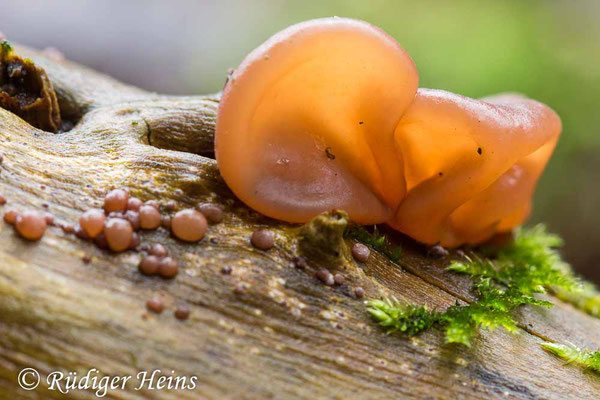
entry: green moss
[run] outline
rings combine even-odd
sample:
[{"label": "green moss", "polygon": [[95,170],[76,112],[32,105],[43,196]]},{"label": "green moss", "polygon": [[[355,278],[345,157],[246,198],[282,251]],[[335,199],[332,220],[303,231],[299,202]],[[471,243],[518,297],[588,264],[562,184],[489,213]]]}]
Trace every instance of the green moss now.
[{"label": "green moss", "polygon": [[508,331],[513,333],[517,331],[516,323],[511,312],[520,305],[529,304],[547,307],[551,307],[552,303],[526,295],[514,289],[504,289],[494,284],[490,278],[478,277],[474,286],[478,296],[478,300],[472,304],[451,306],[444,312],[429,311],[425,308],[412,305],[402,305],[396,300],[371,300],[366,303],[368,311],[375,321],[389,332],[402,332],[411,335],[415,335],[435,324],[443,328],[445,332],[445,339],[447,343],[460,343],[470,347],[472,338],[476,335],[479,329],[493,330],[502,327]]},{"label": "green moss", "polygon": [[430,327],[439,320],[439,313],[434,311],[430,311],[425,307],[418,307],[410,305],[403,305],[395,298],[381,300],[369,300],[366,302],[368,311],[374,320],[389,333],[399,332],[407,334],[409,336],[413,336]]},{"label": "green moss", "polygon": [[[471,258],[452,262],[446,269],[450,271],[470,275],[473,279],[473,287],[477,297],[473,304],[452,306],[442,313],[419,309],[414,306],[402,305],[395,301],[367,301],[368,311],[375,321],[386,328],[393,327],[393,331],[409,332],[413,335],[436,324],[445,330],[446,343],[459,343],[469,346],[479,329],[493,330],[501,326],[509,332],[517,332],[517,327],[512,313],[518,306],[527,305],[553,307],[551,302],[535,298],[534,294],[559,289],[567,293],[576,293],[580,288],[580,284],[567,264],[562,261],[556,247],[562,245],[562,241],[555,235],[548,233],[542,225],[527,229],[518,229],[513,242],[496,252],[495,259]],[[409,326],[411,330],[394,329],[397,326]]]},{"label": "green moss", "polygon": [[541,343],[541,345],[544,349],[554,354],[564,360],[568,364],[572,363],[584,368],[589,369],[597,373],[600,373],[600,351],[582,350],[572,345],[568,345],[546,342]]},{"label": "green moss", "polygon": [[362,226],[352,224],[349,226],[344,235],[347,238],[353,239],[366,245],[384,255],[393,262],[397,263],[399,261],[401,254],[401,247],[393,245],[389,239],[384,235],[379,233],[377,226],[372,227],[374,231],[370,232]]},{"label": "green moss", "polygon": [[4,40],[1,42],[0,43],[0,50],[3,52],[10,53],[13,49],[13,48],[8,41]]},{"label": "green moss", "polygon": [[536,293],[543,293],[555,287],[570,291],[577,291],[581,289],[581,284],[572,272],[570,266],[562,260],[557,248],[563,246],[563,241],[559,236],[547,232],[543,225],[537,225],[529,229],[517,228],[514,242],[500,251],[495,262],[498,266],[498,280],[529,294]]},{"label": "green moss", "polygon": [[598,318],[600,318],[600,293],[596,287],[596,286],[588,282],[584,282],[581,291],[572,291],[561,288],[553,288],[554,294],[560,299],[571,304],[589,314]]}]

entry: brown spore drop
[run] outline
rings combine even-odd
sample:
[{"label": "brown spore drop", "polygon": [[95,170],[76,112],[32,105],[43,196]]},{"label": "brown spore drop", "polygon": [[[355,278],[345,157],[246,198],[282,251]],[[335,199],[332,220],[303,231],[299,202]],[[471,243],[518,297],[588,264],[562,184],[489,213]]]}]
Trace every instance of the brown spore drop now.
[{"label": "brown spore drop", "polygon": [[299,256],[295,256],[292,260],[292,262],[295,268],[302,270],[303,270],[307,267],[307,263],[305,259],[303,257]]},{"label": "brown spore drop", "polygon": [[159,257],[165,257],[169,254],[168,253],[166,249],[163,245],[159,243],[155,243],[150,247],[149,252],[152,255]]},{"label": "brown spore drop", "polygon": [[75,232],[75,226],[72,224],[66,223],[64,223],[60,225],[60,227],[64,233],[69,234],[71,234]]},{"label": "brown spore drop", "polygon": [[143,229],[151,230],[155,229],[159,227],[161,223],[161,218],[160,213],[156,207],[146,204],[139,208],[140,226]]},{"label": "brown spore drop", "polygon": [[74,232],[77,237],[83,240],[87,240],[91,239],[90,237],[85,230],[78,225],[75,229],[75,232]]},{"label": "brown spore drop", "polygon": [[90,209],[82,214],[79,219],[79,224],[81,228],[85,231],[90,238],[94,238],[99,235],[103,231],[106,220],[106,216],[103,210],[99,209]]},{"label": "brown spore drop", "polygon": [[245,283],[240,283],[236,285],[233,290],[234,294],[239,295],[245,294],[248,289],[248,285]]},{"label": "brown spore drop", "polygon": [[222,275],[230,275],[232,273],[232,269],[231,266],[223,266],[220,271]]},{"label": "brown spore drop", "polygon": [[448,256],[449,254],[448,250],[447,250],[443,247],[439,245],[434,245],[436,246],[431,247],[428,252],[430,256],[434,257],[435,258],[444,258]]},{"label": "brown spore drop", "polygon": [[185,209],[175,214],[171,221],[171,229],[173,234],[179,239],[188,242],[196,242],[200,240],[204,237],[207,230],[207,222],[205,217],[198,211],[194,209]]},{"label": "brown spore drop", "polygon": [[7,210],[4,214],[4,220],[7,224],[14,225],[20,213],[18,211],[11,209],[12,210]]},{"label": "brown spore drop", "polygon": [[355,297],[359,299],[363,298],[365,296],[365,292],[363,288],[361,287],[356,287],[354,290]]},{"label": "brown spore drop", "polygon": [[82,260],[85,264],[89,264],[90,263],[92,258],[91,254],[87,253],[82,256]]},{"label": "brown spore drop", "polygon": [[333,286],[335,283],[334,276],[327,270],[323,268],[316,272],[316,277],[326,285],[329,286]]},{"label": "brown spore drop", "polygon": [[345,281],[345,277],[341,274],[337,273],[334,276],[334,284],[338,286],[343,285]]},{"label": "brown spore drop", "polygon": [[171,228],[171,217],[167,216],[162,216],[161,219],[161,223],[162,227],[168,230],[172,229]]},{"label": "brown spore drop", "polygon": [[269,250],[274,246],[275,242],[275,237],[273,232],[265,229],[261,229],[253,232],[251,238],[251,242],[253,246],[259,249],[264,250]]},{"label": "brown spore drop", "polygon": [[18,216],[15,223],[15,227],[18,233],[24,238],[28,240],[36,241],[42,238],[47,228],[47,224],[44,215],[36,211],[26,211]]},{"label": "brown spore drop", "polygon": [[165,203],[165,208],[167,211],[171,211],[175,210],[176,206],[176,202],[174,200],[170,200]]},{"label": "brown spore drop", "polygon": [[127,210],[135,211],[139,211],[140,207],[144,204],[143,203],[139,198],[134,197],[130,197],[128,200],[127,205]]},{"label": "brown spore drop", "polygon": [[145,275],[150,276],[157,274],[159,269],[159,259],[155,256],[151,255],[143,258],[140,262],[138,266],[139,272]]},{"label": "brown spore drop", "polygon": [[128,220],[116,218],[110,218],[105,222],[104,233],[110,249],[116,252],[121,252],[128,249],[131,243],[133,233],[133,229]]},{"label": "brown spore drop", "polygon": [[352,246],[351,251],[352,255],[356,261],[363,262],[367,262],[370,256],[370,249],[365,245],[361,243],[356,243]]},{"label": "brown spore drop", "polygon": [[166,279],[171,279],[175,277],[178,273],[179,268],[176,261],[170,257],[165,257],[160,259],[159,264],[158,274],[162,277]]},{"label": "brown spore drop", "polygon": [[187,305],[183,304],[182,304],[178,306],[174,312],[174,316],[179,320],[187,320],[189,317],[190,313],[190,309]]},{"label": "brown spore drop", "polygon": [[204,203],[197,206],[198,211],[202,213],[210,223],[215,223],[213,224],[219,223],[223,220],[223,216],[224,212],[222,206],[217,204],[209,203]]},{"label": "brown spore drop", "polygon": [[133,230],[139,230],[141,226],[141,220],[139,212],[132,210],[127,210],[123,216],[125,219],[129,221],[132,226]]},{"label": "brown spore drop", "polygon": [[162,313],[164,309],[164,304],[162,300],[158,298],[154,297],[146,301],[146,307],[148,310],[158,314]]},{"label": "brown spore drop", "polygon": [[126,210],[128,204],[129,196],[128,192],[122,189],[115,189],[108,193],[104,200],[104,209],[107,213],[114,212],[121,212]]},{"label": "brown spore drop", "polygon": [[158,210],[160,206],[159,202],[156,200],[149,200],[144,203],[144,204],[155,208]]},{"label": "brown spore drop", "polygon": [[141,241],[141,239],[138,233],[133,231],[131,241],[129,247],[129,249],[134,250],[140,245]]},{"label": "brown spore drop", "polygon": [[125,212],[119,211],[115,211],[108,213],[107,217],[110,218],[125,218],[124,213]]},{"label": "brown spore drop", "polygon": [[48,226],[50,226],[54,225],[54,217],[51,213],[47,212],[44,215],[45,220]]},{"label": "brown spore drop", "polygon": [[0,206],[2,206],[6,204],[7,203],[7,199],[4,196],[0,195]]},{"label": "brown spore drop", "polygon": [[93,239],[95,245],[99,248],[105,250],[109,249],[109,245],[105,235],[106,234],[102,233],[97,236],[97,237]]}]

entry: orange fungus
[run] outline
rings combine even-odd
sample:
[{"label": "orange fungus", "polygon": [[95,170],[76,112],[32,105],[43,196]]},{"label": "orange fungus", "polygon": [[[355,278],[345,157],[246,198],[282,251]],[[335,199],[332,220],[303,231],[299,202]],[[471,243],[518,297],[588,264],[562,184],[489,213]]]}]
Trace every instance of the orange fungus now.
[{"label": "orange fungus", "polygon": [[300,23],[278,33],[248,55],[230,77],[220,102],[215,141],[215,151],[221,174],[234,193],[249,206],[268,216],[291,222],[306,222],[319,213],[335,208],[346,210],[354,221],[365,224],[387,223],[396,229],[422,242],[447,246],[482,242],[497,232],[509,230],[522,223],[529,213],[535,185],[555,146],[561,130],[560,119],[548,106],[517,95],[504,95],[476,100],[439,90],[418,89],[418,71],[409,56],[395,40],[381,30],[365,22],[342,18],[327,18]]}]

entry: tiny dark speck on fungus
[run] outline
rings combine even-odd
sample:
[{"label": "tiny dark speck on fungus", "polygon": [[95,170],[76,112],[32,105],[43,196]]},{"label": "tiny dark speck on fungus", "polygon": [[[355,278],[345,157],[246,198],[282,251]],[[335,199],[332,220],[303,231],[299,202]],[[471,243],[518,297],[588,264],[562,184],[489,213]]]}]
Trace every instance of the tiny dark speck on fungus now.
[{"label": "tiny dark speck on fungus", "polygon": [[335,155],[331,153],[331,148],[329,147],[328,146],[325,150],[325,151],[327,158],[332,159],[330,160],[335,160],[336,156]]},{"label": "tiny dark speck on fungus", "polygon": [[480,156],[482,153],[482,148],[480,147],[478,147],[477,152]]}]

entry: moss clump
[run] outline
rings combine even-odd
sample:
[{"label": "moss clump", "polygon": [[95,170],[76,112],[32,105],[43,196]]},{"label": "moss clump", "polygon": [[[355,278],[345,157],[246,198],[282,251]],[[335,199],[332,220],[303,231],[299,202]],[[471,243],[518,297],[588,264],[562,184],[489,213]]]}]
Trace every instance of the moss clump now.
[{"label": "moss clump", "polygon": [[0,42],[0,51],[2,51],[4,53],[8,53],[12,52],[13,49],[9,42],[5,40],[4,40]]},{"label": "moss clump", "polygon": [[600,293],[596,287],[596,286],[588,282],[584,282],[581,291],[571,291],[560,288],[553,288],[553,293],[560,299],[571,304],[589,314],[598,318],[600,318]]},{"label": "moss clump", "polygon": [[366,302],[369,312],[373,318],[381,326],[385,328],[388,333],[401,332],[409,336],[413,336],[430,327],[438,321],[440,314],[434,311],[430,311],[425,307],[419,307],[411,305],[403,305],[395,298],[381,300],[370,300]]},{"label": "moss clump", "polygon": [[597,373],[600,373],[600,351],[582,350],[572,345],[568,345],[546,342],[541,343],[541,345],[544,349],[554,354],[564,360],[569,364],[572,363],[586,369],[589,369]]},{"label": "moss clump", "polygon": [[[422,307],[402,305],[396,301],[387,301],[375,300],[367,301],[368,311],[376,322],[385,328],[389,333],[398,331],[411,335],[415,335],[435,324],[441,326],[445,332],[445,339],[447,343],[460,343],[470,347],[472,339],[480,328],[490,330],[502,327],[508,331],[513,333],[517,331],[516,323],[511,314],[514,309],[521,305],[528,304],[551,307],[552,303],[529,296],[513,289],[502,289],[494,284],[490,278],[477,278],[474,286],[478,296],[478,300],[472,304],[451,306],[444,312],[430,311]],[[410,329],[398,329],[397,327],[410,327]]]},{"label": "moss clump", "polygon": [[[455,305],[442,312],[422,310],[415,313],[415,306],[404,306],[396,302],[375,300],[367,302],[368,311],[375,321],[390,331],[409,332],[414,335],[436,323],[444,328],[447,343],[459,343],[469,346],[479,328],[491,330],[502,327],[511,332],[517,332],[517,327],[512,312],[519,306],[527,304],[552,308],[552,302],[536,299],[533,294],[560,289],[566,292],[572,292],[580,289],[579,283],[568,266],[561,259],[555,247],[561,245],[562,241],[555,235],[548,233],[543,226],[539,225],[532,228],[517,230],[514,241],[498,251],[495,259],[467,258],[462,261],[453,261],[447,270],[472,276],[474,280],[473,288],[476,294],[476,301],[468,305]],[[411,326],[411,330],[396,329],[396,326]]]}]

